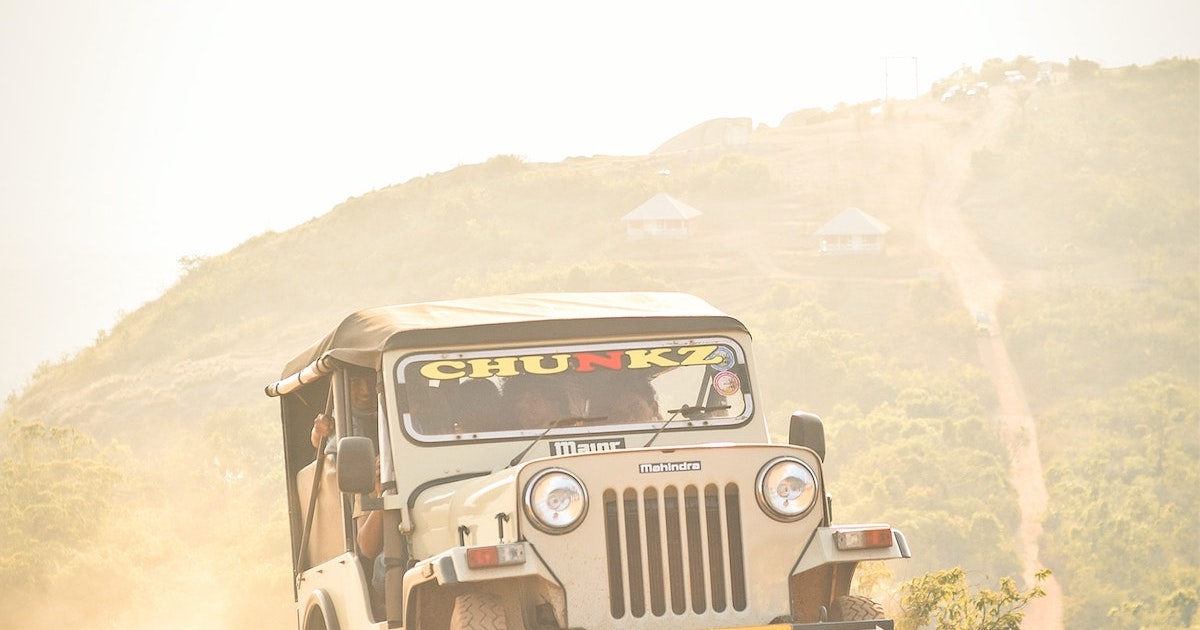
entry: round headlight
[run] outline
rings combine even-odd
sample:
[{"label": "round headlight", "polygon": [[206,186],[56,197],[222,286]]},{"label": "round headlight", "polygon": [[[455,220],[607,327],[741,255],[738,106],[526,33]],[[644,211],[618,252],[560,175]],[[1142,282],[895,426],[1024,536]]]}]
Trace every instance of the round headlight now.
[{"label": "round headlight", "polygon": [[809,467],[799,460],[791,457],[783,457],[772,461],[759,472],[757,487],[758,500],[766,513],[777,520],[790,521],[798,519],[806,514],[814,506],[817,496],[816,477]]},{"label": "round headlight", "polygon": [[561,469],[548,469],[540,473],[530,480],[525,489],[525,510],[535,526],[549,533],[565,533],[575,528],[581,521],[587,510],[588,502],[586,491],[582,483],[573,474]]}]

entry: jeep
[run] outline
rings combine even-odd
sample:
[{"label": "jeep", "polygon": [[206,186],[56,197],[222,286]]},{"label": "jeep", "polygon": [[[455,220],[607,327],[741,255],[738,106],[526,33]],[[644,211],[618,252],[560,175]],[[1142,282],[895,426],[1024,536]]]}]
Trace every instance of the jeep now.
[{"label": "jeep", "polygon": [[[762,394],[755,378],[750,334],[742,323],[697,297],[678,293],[614,292],[512,295],[389,306],[355,312],[289,362],[265,392],[281,402],[297,625],[300,630],[378,629],[539,630],[622,628],[818,628],[824,630],[893,628],[879,604],[850,590],[858,563],[911,557],[902,532],[886,524],[835,524],[822,470],[826,443],[821,419],[798,410],[788,419],[788,443],[772,443]],[[317,418],[334,426],[327,436],[313,429]]]}]

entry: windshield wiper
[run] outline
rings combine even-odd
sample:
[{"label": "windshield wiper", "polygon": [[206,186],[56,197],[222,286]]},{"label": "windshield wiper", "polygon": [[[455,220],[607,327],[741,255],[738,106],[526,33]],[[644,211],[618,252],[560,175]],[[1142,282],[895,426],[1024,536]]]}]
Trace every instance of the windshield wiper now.
[{"label": "windshield wiper", "polygon": [[568,423],[597,421],[606,420],[608,416],[582,417],[578,417],[573,416],[558,419],[553,421],[527,446],[510,461],[509,466],[514,466],[520,462],[530,450],[548,434],[553,429]]},{"label": "windshield wiper", "polygon": [[727,404],[706,406],[691,406],[684,404],[676,409],[668,409],[667,412],[672,414],[659,428],[643,446],[643,448],[649,447],[665,429],[668,425],[681,415],[690,419],[693,415],[715,411],[729,409],[731,406]]},{"label": "windshield wiper", "polygon": [[668,410],[668,413],[678,413],[688,418],[696,414],[705,413],[712,411],[716,411],[730,409],[731,405],[727,404],[704,406],[690,406],[684,403],[679,409],[673,410]]}]

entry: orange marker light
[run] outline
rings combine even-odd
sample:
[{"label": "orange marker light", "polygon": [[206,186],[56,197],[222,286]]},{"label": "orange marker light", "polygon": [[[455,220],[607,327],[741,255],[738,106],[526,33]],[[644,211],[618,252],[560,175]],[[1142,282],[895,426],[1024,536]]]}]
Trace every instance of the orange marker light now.
[{"label": "orange marker light", "polygon": [[525,549],[523,544],[502,544],[502,545],[468,548],[465,553],[468,567],[474,569],[521,564],[525,563]]},{"label": "orange marker light", "polygon": [[835,531],[834,536],[838,550],[853,550],[891,547],[893,543],[893,532],[889,525],[876,526]]}]

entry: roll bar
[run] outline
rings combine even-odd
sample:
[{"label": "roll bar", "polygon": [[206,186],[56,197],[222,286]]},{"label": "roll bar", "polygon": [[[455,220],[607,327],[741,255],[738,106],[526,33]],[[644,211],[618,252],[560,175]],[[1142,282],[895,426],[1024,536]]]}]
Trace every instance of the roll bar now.
[{"label": "roll bar", "polygon": [[267,386],[264,391],[268,397],[277,397],[287,394],[330,374],[337,368],[337,362],[328,355],[323,355],[294,374]]}]

